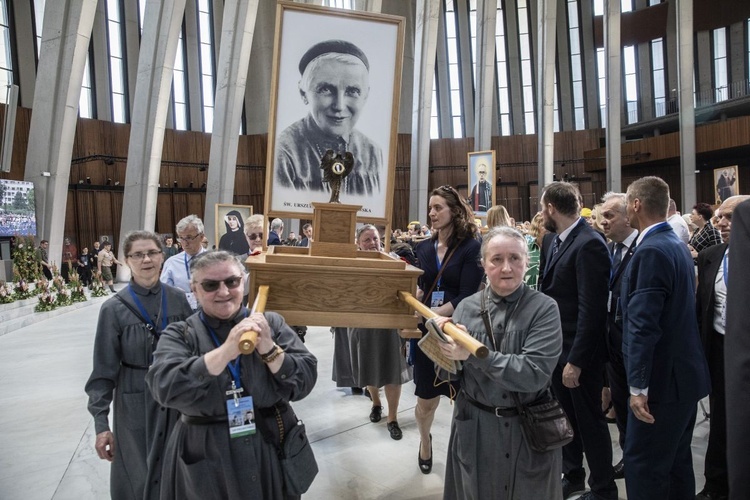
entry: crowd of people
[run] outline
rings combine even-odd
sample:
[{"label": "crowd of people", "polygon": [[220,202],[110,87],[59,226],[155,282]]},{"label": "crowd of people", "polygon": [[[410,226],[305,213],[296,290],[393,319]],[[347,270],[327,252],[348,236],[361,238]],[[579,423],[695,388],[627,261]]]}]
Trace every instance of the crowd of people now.
[{"label": "crowd of people", "polygon": [[[444,498],[564,499],[579,493],[584,500],[620,498],[616,480],[624,478],[628,499],[713,499],[742,498],[742,485],[730,481],[728,425],[724,339],[733,333],[727,320],[730,296],[728,255],[733,213],[749,196],[732,196],[716,207],[700,202],[693,207],[686,237],[678,230],[668,184],[654,176],[632,182],[625,193],[606,193],[594,209],[585,209],[576,185],[555,181],[543,189],[539,212],[528,222],[516,223],[500,204],[488,209],[486,229],[477,224],[470,206],[451,185],[430,192],[427,226],[413,220],[405,233],[394,229],[390,249],[422,270],[416,296],[431,311],[438,329],[451,323],[487,348],[489,356],[480,357],[449,336],[439,345],[443,357],[461,364],[455,375],[441,371],[415,340],[405,341],[396,330],[335,328],[334,375],[337,385],[365,389],[370,396],[369,417],[374,424],[383,420],[392,440],[403,438],[397,412],[403,385],[413,379],[417,400],[414,417],[420,440],[416,469],[430,475],[435,460],[445,460]],[[95,341],[93,370],[86,389],[97,432],[95,447],[100,458],[111,461],[112,498],[296,498],[306,490],[318,470],[311,453],[291,465],[284,453],[286,434],[300,440],[296,452],[310,447],[290,403],[309,395],[317,379],[317,359],[305,346],[300,330],[273,312],[251,314],[243,305],[249,276],[241,262],[271,245],[309,246],[313,239],[313,226],[303,225],[304,240],[284,236],[284,221],[255,214],[240,223],[248,250],[240,254],[203,247],[204,225],[196,215],[187,216],[176,225],[177,243],[142,230],[125,236],[124,255],[132,280],[103,306]],[[541,450],[531,442],[522,417],[532,406],[559,401],[575,434],[567,445]],[[705,487],[697,496],[690,444],[699,400],[710,394],[710,432],[705,462]],[[432,423],[442,395],[455,401],[447,457],[433,457]],[[355,243],[361,251],[384,251],[381,229],[367,223],[357,230]],[[240,356],[237,340],[249,330],[259,335],[253,355]],[[614,464],[607,414],[618,432],[623,460]],[[424,317],[419,326],[423,336],[429,334]],[[107,421],[112,402],[113,426]]]}]

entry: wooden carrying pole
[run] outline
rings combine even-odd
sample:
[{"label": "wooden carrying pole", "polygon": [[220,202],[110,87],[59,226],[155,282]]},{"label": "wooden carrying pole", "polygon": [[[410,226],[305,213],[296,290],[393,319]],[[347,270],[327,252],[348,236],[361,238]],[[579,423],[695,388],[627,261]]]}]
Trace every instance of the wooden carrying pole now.
[{"label": "wooden carrying pole", "polygon": [[[255,349],[256,341],[257,343],[258,332],[252,330],[242,333],[239,343],[239,349],[242,354],[251,354]],[[270,286],[264,285],[258,288],[258,292],[251,310],[250,314],[257,313],[263,313],[265,309]]]},{"label": "wooden carrying pole", "polygon": [[[442,328],[444,332],[456,342],[478,358],[486,358],[489,352],[488,348],[476,339],[457,327],[452,323],[445,323]],[[399,298],[413,308],[426,319],[437,317],[437,314],[417,299],[409,292],[399,291]]]}]

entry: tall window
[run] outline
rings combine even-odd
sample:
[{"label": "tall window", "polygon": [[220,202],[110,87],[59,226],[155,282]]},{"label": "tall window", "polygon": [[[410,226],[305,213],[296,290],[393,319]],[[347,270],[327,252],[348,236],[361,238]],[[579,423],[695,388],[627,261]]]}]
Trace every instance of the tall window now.
[{"label": "tall window", "polygon": [[509,88],[506,36],[504,30],[504,15],[502,1],[497,1],[496,44],[496,49],[497,71],[499,124],[500,134],[508,137],[512,132],[511,128]]},{"label": "tall window", "polygon": [[624,49],[624,66],[625,90],[627,109],[628,124],[636,123],[639,119],[638,112],[638,91],[637,82],[635,46],[626,46]]},{"label": "tall window", "polygon": [[535,133],[534,98],[533,79],[531,53],[531,37],[529,29],[529,18],[528,13],[527,0],[518,0],[518,23],[521,58],[521,75],[525,132],[529,134]]},{"label": "tall window", "polygon": [[37,54],[37,59],[39,58],[41,47],[42,34],[44,17],[44,12],[46,0],[33,0],[33,8],[34,26],[36,33],[35,39]]},{"label": "tall window", "polygon": [[324,5],[331,7],[345,9],[354,10],[354,0],[324,0]]},{"label": "tall window", "polygon": [[607,124],[607,85],[606,78],[605,55],[605,48],[597,48],[597,69],[598,91],[599,94],[598,99],[600,111],[600,119],[602,128],[606,128]]},{"label": "tall window", "polygon": [[127,92],[126,71],[126,67],[123,48],[124,46],[124,34],[121,21],[122,17],[121,6],[119,0],[107,0],[106,6],[107,28],[108,45],[109,53],[110,75],[112,114],[113,121],[117,123],[126,123],[128,109],[126,96]]},{"label": "tall window", "polygon": [[575,127],[576,131],[585,129],[584,93],[581,46],[579,23],[578,4],[577,0],[567,0],[569,30],[570,56],[573,98]]},{"label": "tall window", "polygon": [[198,10],[198,20],[200,51],[201,85],[202,97],[203,119],[203,127],[205,132],[211,132],[213,123],[214,111],[214,66],[212,28],[212,10],[211,3],[207,0],[197,0]]},{"label": "tall window", "polygon": [[184,26],[180,31],[177,44],[177,48],[173,72],[172,93],[173,117],[175,129],[180,130],[188,130],[189,126],[189,119],[187,99],[187,84],[185,64],[185,50],[183,40]]},{"label": "tall window", "polygon": [[87,56],[82,82],[81,92],[79,100],[79,116],[85,118],[94,118],[94,106],[93,89],[90,65],[91,59],[90,52]]},{"label": "tall window", "polygon": [[651,50],[653,73],[654,117],[660,117],[666,115],[666,83],[664,57],[664,45],[662,37],[651,41]]},{"label": "tall window", "polygon": [[714,68],[714,93],[716,102],[727,100],[729,98],[728,85],[727,52],[727,39],[726,28],[713,29],[713,46]]},{"label": "tall window", "polygon": [[12,54],[11,50],[7,0],[0,0],[0,102],[6,103],[6,88],[14,82],[12,68]]},{"label": "tall window", "polygon": [[458,42],[457,35],[457,18],[454,8],[454,4],[452,0],[446,0],[445,18],[446,30],[446,42],[449,77],[450,99],[452,130],[452,136],[455,138],[460,138],[464,136],[462,107]]},{"label": "tall window", "polygon": [[436,77],[433,77],[432,98],[431,112],[430,127],[430,139],[440,139],[439,114],[438,99]]},{"label": "tall window", "polygon": [[474,90],[476,93],[477,72],[476,68],[477,60],[477,49],[476,45],[477,27],[476,0],[469,0],[469,27],[471,42],[471,58],[473,74]]}]

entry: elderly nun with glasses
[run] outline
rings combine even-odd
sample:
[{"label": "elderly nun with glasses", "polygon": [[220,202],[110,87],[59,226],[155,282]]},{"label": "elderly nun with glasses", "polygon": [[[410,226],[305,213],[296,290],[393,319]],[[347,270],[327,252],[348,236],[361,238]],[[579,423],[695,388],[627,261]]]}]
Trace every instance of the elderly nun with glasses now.
[{"label": "elderly nun with glasses", "polygon": [[[185,321],[171,325],[165,332],[154,356],[154,362],[147,376],[147,383],[158,403],[181,412],[166,448],[161,485],[161,499],[187,499],[296,498],[299,493],[292,491],[285,479],[278,449],[284,439],[298,424],[289,402],[300,400],[310,393],[317,379],[317,360],[277,313],[250,313],[242,304],[245,276],[243,266],[237,256],[224,251],[212,251],[203,254],[191,262],[191,285],[201,308]],[[241,356],[238,345],[242,334],[254,330],[258,335],[253,353]]]},{"label": "elderly nun with glasses", "polygon": [[[93,370],[84,389],[89,397],[88,408],[94,419],[96,435],[95,448],[99,458],[111,462],[110,479],[110,494],[113,499],[144,499],[158,498],[163,449],[169,432],[177,418],[176,412],[160,407],[146,388],[145,377],[152,360],[154,350],[168,324],[185,320],[193,313],[184,292],[160,281],[159,276],[164,257],[160,235],[146,231],[135,231],[126,235],[122,246],[132,277],[128,285],[103,304],[99,315],[93,354]],[[113,427],[109,423],[110,406],[114,402]]]}]

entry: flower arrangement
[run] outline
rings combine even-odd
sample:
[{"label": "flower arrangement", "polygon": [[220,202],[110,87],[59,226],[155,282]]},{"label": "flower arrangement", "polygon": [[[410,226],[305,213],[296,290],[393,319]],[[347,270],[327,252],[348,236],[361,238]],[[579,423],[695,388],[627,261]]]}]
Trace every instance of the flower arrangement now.
[{"label": "flower arrangement", "polygon": [[34,293],[28,283],[22,278],[17,279],[14,291],[14,295],[17,300],[22,300],[30,298],[34,295]]},{"label": "flower arrangement", "polygon": [[85,294],[83,285],[78,274],[75,270],[71,270],[69,277],[68,289],[70,290],[70,297],[73,302],[83,302],[87,300],[87,298]]},{"label": "flower arrangement", "polygon": [[62,288],[64,289],[58,291],[56,298],[57,306],[60,307],[71,305],[73,303],[71,290],[66,287]]},{"label": "flower arrangement", "polygon": [[5,304],[12,303],[15,299],[11,285],[8,284],[3,281],[0,281],[0,304]]},{"label": "flower arrangement", "polygon": [[40,263],[37,257],[35,245],[33,237],[16,236],[16,246],[13,255],[13,260],[14,274],[18,277],[28,282],[33,282],[42,274],[40,268]]},{"label": "flower arrangement", "polygon": [[101,280],[101,276],[97,273],[92,276],[92,279],[89,288],[92,297],[102,297],[108,295],[108,291],[105,289]]},{"label": "flower arrangement", "polygon": [[44,312],[54,310],[57,306],[56,298],[54,294],[49,291],[44,291],[39,297],[39,301],[35,307],[35,312]]}]

